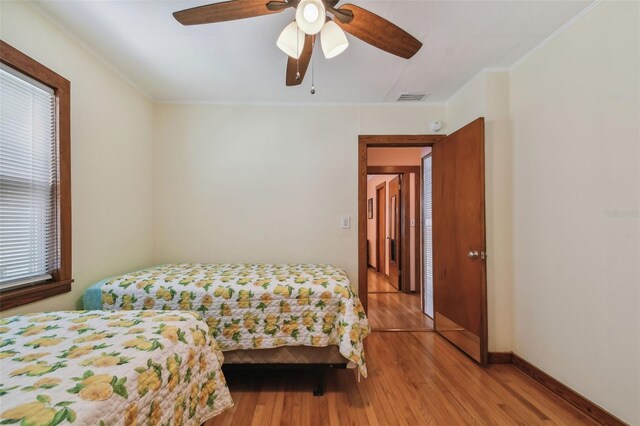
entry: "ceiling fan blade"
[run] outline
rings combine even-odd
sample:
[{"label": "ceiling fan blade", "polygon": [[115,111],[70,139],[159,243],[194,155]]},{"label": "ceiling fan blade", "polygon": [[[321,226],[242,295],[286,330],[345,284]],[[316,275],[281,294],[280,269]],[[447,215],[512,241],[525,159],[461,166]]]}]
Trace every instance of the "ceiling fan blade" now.
[{"label": "ceiling fan blade", "polygon": [[357,6],[350,4],[346,4],[336,9],[339,11],[348,11],[353,13],[353,19],[348,22],[343,22],[336,16],[335,22],[345,31],[362,40],[380,49],[406,59],[410,58],[418,52],[422,46],[421,42],[394,24],[375,14]]},{"label": "ceiling fan blade", "polygon": [[[311,59],[312,54],[315,41],[315,35],[306,35],[304,46],[299,59],[288,57],[286,73],[286,86],[293,86],[300,85],[304,79],[304,77]],[[299,70],[300,78],[296,80],[296,75]]]},{"label": "ceiling fan blade", "polygon": [[215,23],[248,18],[277,13],[291,6],[290,3],[278,1],[256,0],[231,0],[192,8],[172,13],[177,21],[184,25],[193,25]]},{"label": "ceiling fan blade", "polygon": [[334,15],[334,18],[345,24],[346,24],[350,23],[353,19],[353,14],[351,11],[344,9],[345,10],[335,9],[331,4],[327,4],[327,10]]}]

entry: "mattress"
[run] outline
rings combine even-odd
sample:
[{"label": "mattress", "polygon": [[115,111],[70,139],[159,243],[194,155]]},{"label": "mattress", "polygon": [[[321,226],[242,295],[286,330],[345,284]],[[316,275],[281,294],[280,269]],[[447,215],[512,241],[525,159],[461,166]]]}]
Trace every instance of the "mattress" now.
[{"label": "mattress", "polygon": [[[235,350],[225,352],[225,365],[232,364],[345,364],[346,361],[336,346],[316,347],[299,346],[295,347],[283,346],[283,347],[255,350]],[[354,363],[349,363],[347,367],[355,367]]]},{"label": "mattress", "polygon": [[59,312],[9,317],[0,320],[0,424],[42,425],[75,424],[83,425],[160,424],[198,425],[234,405],[220,368],[223,356],[215,341],[207,333],[207,326],[196,313],[149,311],[107,312],[103,311]]},{"label": "mattress", "polygon": [[198,311],[205,319],[212,335],[218,342],[223,351],[276,348],[286,346],[303,346],[316,347],[337,346],[343,358],[355,364],[363,376],[367,375],[363,341],[371,330],[361,303],[353,292],[345,270],[330,265],[312,264],[167,264],[103,280],[94,285],[84,294],[85,307],[109,310],[149,309]]}]

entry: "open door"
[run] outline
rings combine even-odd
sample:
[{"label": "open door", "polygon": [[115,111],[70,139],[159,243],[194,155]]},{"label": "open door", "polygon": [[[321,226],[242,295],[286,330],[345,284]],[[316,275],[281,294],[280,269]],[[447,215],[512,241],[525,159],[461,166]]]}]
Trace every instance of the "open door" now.
[{"label": "open door", "polygon": [[432,157],[432,192],[433,256],[435,328],[437,332],[457,346],[475,360],[484,364],[487,360],[487,320],[485,244],[485,184],[484,161],[484,118],[479,118],[433,145]]},{"label": "open door", "polygon": [[401,291],[400,272],[400,251],[401,247],[400,230],[400,222],[401,218],[400,213],[400,177],[398,175],[389,182],[389,234],[389,280],[392,286]]}]

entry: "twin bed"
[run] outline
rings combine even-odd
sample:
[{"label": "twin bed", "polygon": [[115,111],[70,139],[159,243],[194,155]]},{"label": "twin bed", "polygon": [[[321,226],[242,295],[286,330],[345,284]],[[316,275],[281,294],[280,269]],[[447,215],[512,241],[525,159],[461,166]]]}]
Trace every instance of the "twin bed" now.
[{"label": "twin bed", "polygon": [[89,288],[84,295],[85,312],[61,312],[0,319],[1,402],[0,422],[40,425],[53,425],[81,418],[81,424],[199,424],[233,405],[221,369],[224,358],[225,367],[303,364],[315,367],[353,367],[359,375],[367,376],[363,340],[370,330],[362,305],[351,289],[346,272],[330,265],[210,264],[173,264],[158,266],[102,280]]},{"label": "twin bed", "polygon": [[11,317],[0,320],[0,423],[39,426],[74,423],[92,425],[134,424],[165,425],[198,425],[233,405],[224,377],[221,371],[222,354],[215,341],[207,334],[207,326],[196,314],[189,312],[167,312],[150,310],[122,312],[61,312]]},{"label": "twin bed", "polygon": [[[370,330],[362,305],[352,290],[347,275],[342,269],[329,265],[308,264],[288,265],[256,264],[170,264],[155,267],[100,281],[87,290],[84,299],[86,309],[124,310],[133,309],[176,309],[196,311],[203,315],[212,335],[225,353],[225,364],[284,364],[299,363],[322,364],[347,364],[366,377],[367,373],[362,341]],[[268,348],[285,348],[279,351],[254,351]],[[305,348],[329,348],[313,351]]]}]

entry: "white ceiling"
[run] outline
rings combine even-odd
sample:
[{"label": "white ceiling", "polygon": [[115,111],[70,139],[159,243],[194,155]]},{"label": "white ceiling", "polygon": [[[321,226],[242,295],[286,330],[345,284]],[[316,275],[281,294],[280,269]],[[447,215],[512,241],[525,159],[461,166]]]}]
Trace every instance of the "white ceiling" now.
[{"label": "white ceiling", "polygon": [[185,27],[174,20],[171,12],[214,2],[205,0],[164,1],[150,0],[89,1],[85,0],[37,1],[39,8],[82,40],[137,86],[159,102],[307,102],[372,103],[394,101],[400,92],[431,92],[426,101],[444,102],[467,81],[483,68],[508,67],[589,5],[590,0],[572,1],[452,1],[386,0],[352,1],[400,26],[423,42],[424,46],[411,60],[405,60],[379,50],[349,35],[350,46],[342,55],[330,60],[325,59],[318,44],[314,53],[316,95],[309,94],[311,69],[300,87],[285,87],[286,55],[276,47],[275,42],[280,32],[293,17],[293,9],[278,14],[224,23]]}]

